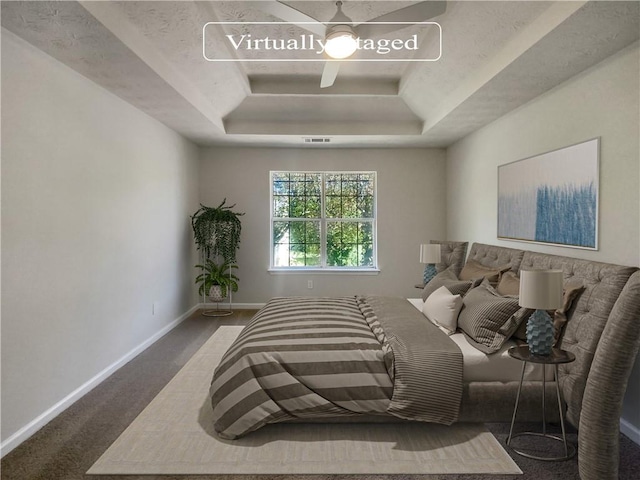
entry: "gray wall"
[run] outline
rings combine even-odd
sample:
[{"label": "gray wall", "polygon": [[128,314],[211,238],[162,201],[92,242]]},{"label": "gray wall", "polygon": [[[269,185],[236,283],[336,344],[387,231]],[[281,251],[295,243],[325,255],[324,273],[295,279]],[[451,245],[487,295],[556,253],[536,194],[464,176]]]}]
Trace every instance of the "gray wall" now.
[{"label": "gray wall", "polygon": [[[626,265],[640,266],[639,130],[639,84],[639,50],[636,44],[458,142],[447,150],[447,231],[449,236],[469,239],[480,242]],[[601,136],[600,171],[599,251],[594,251],[497,240],[497,166],[502,164],[587,140]],[[636,435],[640,428],[640,361],[637,362],[628,388],[622,417],[635,428]]]},{"label": "gray wall", "polygon": [[[192,285],[193,252],[189,216],[198,206],[198,148],[171,130],[3,29],[2,36],[2,442],[19,431],[189,310],[196,301]],[[154,316],[152,303],[157,302]]]},{"label": "gray wall", "polygon": [[[271,297],[281,295],[346,295],[360,293],[415,296],[420,292],[412,286],[420,282],[423,266],[419,262],[419,245],[431,239],[445,237],[445,168],[444,151],[419,149],[290,149],[213,148],[201,150],[200,199],[207,206],[217,206],[225,197],[230,204],[237,203],[236,211],[247,213],[242,219],[242,239],[238,255],[240,290],[234,297],[234,302],[247,303],[265,302]],[[304,170],[376,170],[378,174],[378,259],[381,272],[377,275],[361,275],[342,273],[305,274],[291,273],[272,274],[268,272],[270,239],[269,171],[281,169]],[[307,289],[307,280],[313,280],[314,286],[312,290]]]}]

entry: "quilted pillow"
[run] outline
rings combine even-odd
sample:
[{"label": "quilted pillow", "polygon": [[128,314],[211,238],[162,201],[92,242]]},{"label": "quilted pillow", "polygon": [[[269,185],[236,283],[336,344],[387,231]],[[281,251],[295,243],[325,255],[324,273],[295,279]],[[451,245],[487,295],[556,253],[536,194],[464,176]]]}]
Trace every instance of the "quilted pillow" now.
[{"label": "quilted pillow", "polygon": [[500,280],[496,288],[497,292],[502,295],[514,295],[519,296],[520,279],[515,272],[509,271],[503,274],[500,278]]},{"label": "quilted pillow", "polygon": [[469,280],[467,281],[463,281],[459,280],[451,269],[446,269],[439,273],[424,287],[421,300],[426,301],[430,295],[444,285],[453,295],[463,295],[473,286],[473,282]]},{"label": "quilted pillow", "polygon": [[518,305],[518,298],[513,296],[501,296],[490,284],[486,278],[480,286],[470,291],[463,299],[463,306],[458,319],[458,326],[463,332],[472,346],[485,353],[493,353],[499,350],[518,328],[523,321],[534,311],[530,309],[522,308]]},{"label": "quilted pillow", "polygon": [[425,316],[433,323],[446,333],[451,335],[456,332],[458,316],[463,304],[462,296],[458,295],[453,295],[444,285],[430,295],[425,302],[422,310]]},{"label": "quilted pillow", "polygon": [[466,263],[461,272],[459,278],[462,280],[487,279],[493,285],[497,285],[503,272],[510,270],[510,265],[506,265],[499,267],[488,267],[470,258]]}]

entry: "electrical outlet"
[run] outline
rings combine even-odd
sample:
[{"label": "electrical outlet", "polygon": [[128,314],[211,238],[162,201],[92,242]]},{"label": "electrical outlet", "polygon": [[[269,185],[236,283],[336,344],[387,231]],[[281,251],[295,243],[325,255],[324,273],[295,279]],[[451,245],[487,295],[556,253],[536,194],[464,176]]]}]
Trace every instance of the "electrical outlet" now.
[{"label": "electrical outlet", "polygon": [[308,280],[308,289],[313,289],[313,280]]},{"label": "electrical outlet", "polygon": [[155,315],[158,308],[157,302],[153,302],[152,305],[152,316],[154,316]]}]

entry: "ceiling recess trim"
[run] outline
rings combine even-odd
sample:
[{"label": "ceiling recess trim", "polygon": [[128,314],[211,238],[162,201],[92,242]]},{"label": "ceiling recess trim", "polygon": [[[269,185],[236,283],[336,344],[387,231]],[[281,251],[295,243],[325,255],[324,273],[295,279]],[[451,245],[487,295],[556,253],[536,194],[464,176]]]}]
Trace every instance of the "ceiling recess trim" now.
[{"label": "ceiling recess trim", "polygon": [[90,14],[110,31],[128,48],[134,53],[153,70],[177,92],[203,115],[218,129],[220,133],[224,133],[224,126],[221,114],[213,106],[209,99],[204,96],[184,75],[174,68],[149,40],[135,28],[127,18],[110,2],[78,1]]}]

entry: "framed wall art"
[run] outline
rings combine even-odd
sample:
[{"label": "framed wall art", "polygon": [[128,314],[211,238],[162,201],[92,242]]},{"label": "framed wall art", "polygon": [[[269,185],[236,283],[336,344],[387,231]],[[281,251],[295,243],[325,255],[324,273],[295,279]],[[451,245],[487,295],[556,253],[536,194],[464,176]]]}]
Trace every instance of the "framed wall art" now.
[{"label": "framed wall art", "polygon": [[498,238],[597,250],[598,246],[599,138],[577,144],[503,165],[498,167]]}]

